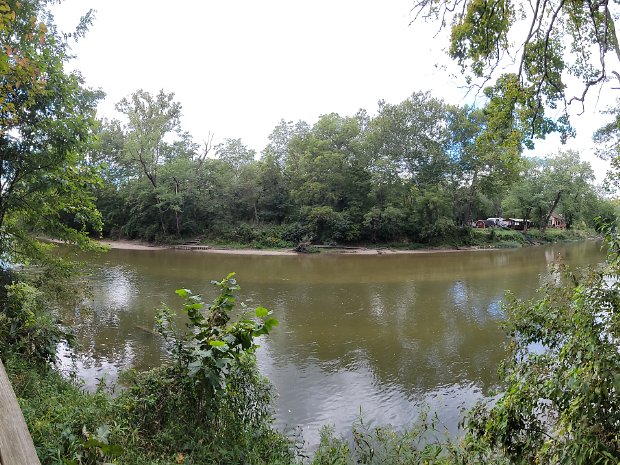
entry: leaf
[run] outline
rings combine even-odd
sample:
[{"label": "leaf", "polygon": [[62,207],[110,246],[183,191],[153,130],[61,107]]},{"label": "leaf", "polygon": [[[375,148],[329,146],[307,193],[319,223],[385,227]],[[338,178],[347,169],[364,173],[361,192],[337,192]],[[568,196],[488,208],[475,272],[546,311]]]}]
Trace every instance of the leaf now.
[{"label": "leaf", "polygon": [[270,313],[268,309],[264,307],[257,307],[255,313],[258,318],[262,318],[266,316]]},{"label": "leaf", "polygon": [[217,340],[211,340],[210,342],[209,340],[209,345],[213,346],[214,347],[221,347],[226,345],[227,344],[223,341]]},{"label": "leaf", "polygon": [[106,446],[107,445],[103,442],[93,438],[89,438],[88,440],[83,443],[84,447],[88,449]]},{"label": "leaf", "polygon": [[272,318],[269,318],[264,321],[264,325],[266,329],[268,332],[272,330],[271,329],[279,325],[279,321],[275,318],[271,317]]},{"label": "leaf", "polygon": [[187,289],[178,289],[174,292],[182,298],[184,298],[184,299],[188,297],[188,295],[191,295],[191,291],[190,291]]},{"label": "leaf", "polygon": [[111,457],[117,457],[123,454],[124,450],[124,448],[118,445],[114,444],[109,444],[107,445],[101,446],[101,449],[104,454]]},{"label": "leaf", "polygon": [[106,442],[108,437],[110,433],[110,428],[106,425],[101,425],[96,431],[96,435],[97,439],[102,440],[100,441]]},{"label": "leaf", "polygon": [[233,360],[229,358],[220,358],[222,359],[218,359],[215,363],[216,367],[220,369],[226,368],[230,363]]}]

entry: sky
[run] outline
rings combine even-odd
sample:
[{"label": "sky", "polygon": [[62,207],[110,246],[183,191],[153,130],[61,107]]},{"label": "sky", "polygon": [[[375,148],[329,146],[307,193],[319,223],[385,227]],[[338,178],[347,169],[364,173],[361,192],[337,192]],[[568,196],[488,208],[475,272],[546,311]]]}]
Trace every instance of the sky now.
[{"label": "sky", "polygon": [[[89,86],[102,89],[108,96],[99,105],[99,116],[110,118],[121,117],[114,110],[115,103],[139,89],[154,93],[161,89],[173,93],[182,106],[182,126],[200,144],[212,133],[216,144],[227,138],[238,138],[259,153],[268,144],[268,136],[280,120],[316,122],[320,115],[335,112],[341,115],[352,115],[362,108],[375,115],[379,99],[398,104],[416,91],[431,91],[433,96],[455,104],[474,103],[474,95],[467,93],[458,69],[445,54],[447,35],[439,32],[437,23],[411,22],[413,0],[229,0],[178,0],[174,2],[154,0],[66,0],[53,8],[56,23],[62,31],[71,32],[88,9],[95,9],[95,20],[86,36],[71,48],[76,57],[69,67],[79,70]],[[599,181],[605,176],[606,164],[594,156],[591,133],[605,121],[598,113],[612,103],[595,97],[587,100],[586,113],[573,120],[579,136],[564,147],[555,136],[537,144],[535,155],[555,154],[560,149],[573,148],[581,151],[583,158],[591,162]]]}]

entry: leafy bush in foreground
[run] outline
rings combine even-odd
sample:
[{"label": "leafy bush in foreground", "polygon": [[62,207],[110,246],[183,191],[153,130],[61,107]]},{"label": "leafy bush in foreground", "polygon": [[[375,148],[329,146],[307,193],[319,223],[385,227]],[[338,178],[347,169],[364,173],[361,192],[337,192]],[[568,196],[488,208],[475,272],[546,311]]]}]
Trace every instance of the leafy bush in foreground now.
[{"label": "leafy bush in foreground", "polygon": [[[210,463],[279,464],[292,463],[292,443],[287,437],[272,428],[271,385],[258,372],[255,361],[255,337],[269,332],[277,323],[268,310],[260,307],[254,311],[255,319],[243,314],[235,320],[232,313],[236,303],[234,292],[239,289],[232,274],[217,283],[222,292],[211,305],[205,306],[201,299],[187,290],[177,291],[185,300],[184,310],[188,313],[190,324],[185,334],[173,326],[170,311],[163,313],[160,320],[162,331],[169,341],[175,363],[132,376],[130,387],[115,398],[100,390],[93,394],[83,392],[75,380],[65,378],[47,363],[64,333],[41,333],[41,337],[33,338],[31,332],[37,314],[47,315],[35,289],[21,284],[10,288],[9,295],[22,297],[5,301],[1,313],[3,327],[16,328],[11,334],[16,343],[3,347],[7,369],[43,464],[86,465],[109,463],[136,465],[173,463],[196,464]],[[51,319],[46,328],[58,328]]]},{"label": "leafy bush in foreground", "polygon": [[62,328],[46,307],[43,293],[31,285],[23,282],[7,285],[3,294],[4,300],[0,314],[0,355],[5,356],[10,353],[19,354],[37,362],[50,362],[55,360],[56,348],[58,343],[70,337]]},{"label": "leafy bush in foreground", "polygon": [[572,272],[561,267],[555,269],[539,300],[521,301],[511,298],[506,308],[508,316],[507,329],[512,338],[511,351],[500,372],[506,388],[492,407],[481,405],[469,413],[465,446],[471,448],[484,446],[501,451],[514,463],[597,464],[617,464],[620,459],[620,291],[619,259],[620,243],[616,231],[603,227],[610,249],[607,267],[582,273]]},{"label": "leafy bush in foreground", "polygon": [[257,347],[255,337],[268,333],[278,323],[267,309],[259,306],[254,312],[256,319],[243,315],[234,320],[233,313],[236,302],[235,291],[239,289],[232,273],[221,281],[212,283],[220,288],[220,295],[207,307],[200,297],[184,289],[176,291],[184,300],[184,310],[189,320],[187,331],[182,333],[174,323],[174,314],[168,308],[161,312],[158,321],[161,332],[168,342],[174,363],[135,376],[131,387],[117,399],[121,411],[127,412],[129,425],[139,432],[141,446],[146,450],[170,450],[172,446],[194,463],[287,463],[291,462],[290,443],[286,437],[272,429],[271,387],[268,381],[257,372],[254,353]]}]

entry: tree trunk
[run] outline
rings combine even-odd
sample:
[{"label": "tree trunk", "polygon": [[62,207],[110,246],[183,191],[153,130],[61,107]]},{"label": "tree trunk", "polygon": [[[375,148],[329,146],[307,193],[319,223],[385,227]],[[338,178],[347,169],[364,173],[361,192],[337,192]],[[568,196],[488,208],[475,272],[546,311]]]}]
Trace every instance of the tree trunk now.
[{"label": "tree trunk", "polygon": [[466,226],[469,226],[472,220],[473,200],[476,192],[477,172],[474,172],[472,182],[469,189],[469,193],[466,207],[465,212],[465,216],[464,221]]},{"label": "tree trunk", "polygon": [[548,223],[551,216],[558,204],[560,200],[563,191],[559,191],[556,196],[552,205],[551,209],[549,210],[543,223],[541,226],[541,234],[544,234],[545,231]]},{"label": "tree trunk", "polygon": [[523,219],[524,221],[524,227],[523,229],[524,233],[527,233],[528,227],[528,223],[529,217],[531,213],[531,208],[526,211],[526,214]]},{"label": "tree trunk", "polygon": [[160,223],[162,231],[162,233],[165,237],[167,235],[166,230],[163,213],[160,208]]}]

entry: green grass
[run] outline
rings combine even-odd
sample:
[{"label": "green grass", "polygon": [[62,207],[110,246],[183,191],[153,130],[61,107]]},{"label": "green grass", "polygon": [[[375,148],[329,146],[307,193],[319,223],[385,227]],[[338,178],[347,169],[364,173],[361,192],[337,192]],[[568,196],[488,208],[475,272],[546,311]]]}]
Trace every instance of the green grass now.
[{"label": "green grass", "polygon": [[[472,229],[472,245],[483,247],[498,248],[511,248],[525,246],[530,244],[523,232],[514,230],[495,228],[486,228],[484,229]],[[586,230],[575,230],[555,229],[549,228],[542,234],[540,230],[534,228],[527,230],[527,237],[533,241],[539,243],[548,243],[563,242],[585,240],[585,239],[595,237],[595,232]]]},{"label": "green grass", "polygon": [[531,237],[543,242],[557,242],[578,241],[597,236],[595,232],[590,230],[579,230],[571,229],[571,230],[555,228],[546,228],[544,234],[538,229],[532,229],[527,232]]},{"label": "green grass", "polygon": [[527,241],[521,232],[507,229],[493,228],[488,228],[484,229],[472,229],[472,245],[484,247],[501,248],[513,248],[520,247],[527,244]]}]

